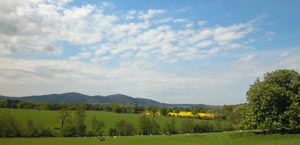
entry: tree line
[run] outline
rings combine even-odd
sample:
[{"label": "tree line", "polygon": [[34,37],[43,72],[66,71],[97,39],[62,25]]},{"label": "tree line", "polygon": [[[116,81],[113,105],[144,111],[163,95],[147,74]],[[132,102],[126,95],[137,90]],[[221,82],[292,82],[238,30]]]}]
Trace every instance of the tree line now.
[{"label": "tree line", "polygon": [[[157,116],[158,111],[161,116],[169,116],[168,112],[173,112],[177,113],[181,111],[191,112],[194,114],[201,112],[202,113],[211,113],[216,115],[214,119],[225,120],[233,120],[233,118],[238,118],[235,120],[239,120],[239,112],[240,105],[228,105],[213,107],[202,107],[200,106],[191,108],[177,107],[170,108],[168,107],[141,106],[137,104],[115,104],[117,103],[109,104],[92,104],[70,103],[53,103],[33,102],[21,100],[9,99],[0,99],[0,108],[10,108],[25,109],[48,110],[62,110],[66,108],[69,110],[75,110],[79,107],[81,107],[85,110],[104,111],[119,113],[137,114],[141,114],[145,112],[149,112],[153,117]],[[201,119],[209,119],[211,118],[199,117],[195,117]],[[234,121],[234,124],[237,124],[237,121]]]},{"label": "tree line", "polygon": [[0,99],[0,108],[10,108],[27,109],[46,110],[60,110],[66,108],[70,110],[75,110],[80,106],[84,108],[84,110],[106,111],[107,111],[119,113],[127,113],[138,114],[144,112],[148,107],[141,106],[136,104],[118,104],[114,103],[110,104],[93,104],[73,103],[54,103],[34,102],[29,101],[14,99]]}]

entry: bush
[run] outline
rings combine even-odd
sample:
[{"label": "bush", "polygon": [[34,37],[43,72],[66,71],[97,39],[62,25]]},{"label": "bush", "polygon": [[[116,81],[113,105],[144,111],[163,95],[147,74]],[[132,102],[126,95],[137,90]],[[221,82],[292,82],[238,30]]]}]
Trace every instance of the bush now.
[{"label": "bush", "polygon": [[117,134],[123,136],[125,136],[134,135],[135,129],[134,125],[133,124],[129,122],[124,119],[123,119],[119,121],[116,125]]},{"label": "bush", "polygon": [[61,132],[62,136],[67,137],[79,136],[78,135],[78,133],[75,125],[71,120],[67,120],[65,126],[64,124],[64,128],[62,128]]},{"label": "bush", "polygon": [[177,133],[176,128],[175,121],[173,118],[171,121],[166,123],[164,127],[164,133],[169,135],[174,134],[176,134]]},{"label": "bush", "polygon": [[104,123],[101,119],[100,122],[94,115],[91,122],[92,122],[92,134],[95,136],[101,136],[103,131],[102,130],[104,127]]},{"label": "bush", "polygon": [[114,128],[110,128],[109,131],[109,136],[116,136],[117,134],[117,130]]},{"label": "bush", "polygon": [[152,118],[148,118],[146,115],[142,115],[139,120],[139,125],[140,133],[144,135],[155,134],[159,134],[160,131],[160,127],[158,123]]},{"label": "bush", "polygon": [[195,124],[193,120],[189,119],[184,120],[181,124],[182,132],[185,133],[193,133],[194,132],[194,128]]},{"label": "bush", "polygon": [[3,113],[1,113],[0,116],[0,137],[17,137],[21,136],[21,124],[16,121],[14,117],[14,116],[7,112]]},{"label": "bush", "polygon": [[105,137],[102,136],[97,138],[99,139],[97,140],[101,141],[105,141]]}]

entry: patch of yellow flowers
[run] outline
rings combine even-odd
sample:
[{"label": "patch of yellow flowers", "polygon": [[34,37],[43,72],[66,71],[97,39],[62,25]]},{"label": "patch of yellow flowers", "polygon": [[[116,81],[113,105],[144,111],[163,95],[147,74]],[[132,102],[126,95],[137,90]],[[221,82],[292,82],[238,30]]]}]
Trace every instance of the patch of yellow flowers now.
[{"label": "patch of yellow flowers", "polygon": [[215,116],[215,114],[203,113],[199,113],[193,114],[192,112],[188,112],[180,111],[179,113],[173,112],[169,112],[168,114],[169,116],[180,117],[201,117],[214,118]]}]

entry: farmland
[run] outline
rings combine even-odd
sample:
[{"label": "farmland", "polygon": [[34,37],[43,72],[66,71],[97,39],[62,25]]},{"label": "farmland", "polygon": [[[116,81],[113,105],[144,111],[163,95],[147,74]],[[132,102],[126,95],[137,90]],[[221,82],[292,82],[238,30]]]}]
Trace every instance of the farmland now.
[{"label": "farmland", "polygon": [[4,145],[42,145],[50,145],[54,144],[59,145],[85,145],[83,144],[96,145],[102,144],[109,145],[153,145],[157,144],[170,145],[228,145],[298,145],[300,142],[300,135],[283,135],[279,134],[267,135],[257,135],[250,133],[245,133],[241,136],[239,132],[222,132],[218,133],[205,133],[201,134],[181,135],[174,135],[168,136],[164,135],[150,136],[127,136],[115,138],[111,137],[107,137],[105,141],[99,142],[97,138],[92,137],[88,138],[81,137],[67,138],[56,137],[50,138],[0,138],[0,143]]},{"label": "farmland", "polygon": [[[34,122],[42,124],[46,127],[54,128],[58,128],[60,124],[59,125],[58,115],[58,111],[44,110],[21,109],[8,109],[1,108],[0,113],[7,112],[8,112],[14,116],[17,120],[24,122],[29,119],[30,119]],[[91,120],[93,116],[95,116],[101,120],[103,120],[105,125],[104,130],[104,134],[107,135],[109,130],[109,129],[114,127],[116,123],[122,119],[124,119],[132,123],[137,127],[138,121],[141,114],[126,114],[109,112],[101,111],[86,111],[86,117],[85,124],[87,125],[87,129],[88,131],[91,127]],[[186,120],[186,118],[172,117],[157,116],[153,118],[158,122],[158,123],[161,128],[166,124],[164,123],[171,121],[173,118],[177,129],[180,130],[180,126],[182,121]],[[215,124],[215,123],[221,126],[225,126],[228,122],[227,121],[213,120],[207,120],[193,119],[196,124],[199,123],[210,123]]]},{"label": "farmland", "polygon": [[[286,134],[259,135],[249,132],[244,132],[242,133],[238,131],[210,133],[204,133],[168,135],[146,135],[142,136],[138,135],[132,136],[127,136],[109,137],[107,136],[109,128],[113,128],[119,120],[124,119],[132,123],[137,127],[140,114],[124,114],[100,111],[86,111],[86,120],[87,130],[91,129],[91,120],[93,116],[95,116],[104,121],[105,125],[104,129],[105,141],[100,141],[95,137],[50,137],[28,138],[0,138],[0,144],[7,145],[39,145],[41,144],[46,145],[50,144],[63,145],[85,145],[83,144],[96,145],[102,144],[109,145],[133,145],[131,144],[146,145],[160,144],[169,145],[196,145],[194,144],[203,145],[251,145],[296,145],[300,143],[300,135]],[[57,119],[58,111],[23,109],[4,109],[0,109],[0,113],[8,112],[13,115],[18,120],[23,122],[29,119],[33,120],[33,121],[44,125],[51,128],[59,127],[59,122]],[[180,123],[187,118],[169,117],[158,116],[154,118],[160,126],[164,126],[164,124],[174,118],[176,124],[176,128],[180,130]],[[197,123],[209,122],[210,123],[215,123],[219,120],[208,120],[192,119]],[[224,126],[227,122],[225,121],[219,121]]]}]

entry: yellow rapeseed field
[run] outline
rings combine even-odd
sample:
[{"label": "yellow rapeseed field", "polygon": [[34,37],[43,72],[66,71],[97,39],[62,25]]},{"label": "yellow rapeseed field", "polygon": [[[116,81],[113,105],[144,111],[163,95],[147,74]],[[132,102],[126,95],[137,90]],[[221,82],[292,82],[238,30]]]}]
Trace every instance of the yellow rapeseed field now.
[{"label": "yellow rapeseed field", "polygon": [[168,114],[169,116],[182,117],[201,117],[214,118],[215,116],[215,114],[203,113],[198,113],[194,115],[192,112],[188,112],[180,111],[179,113],[173,112],[169,112]]}]

